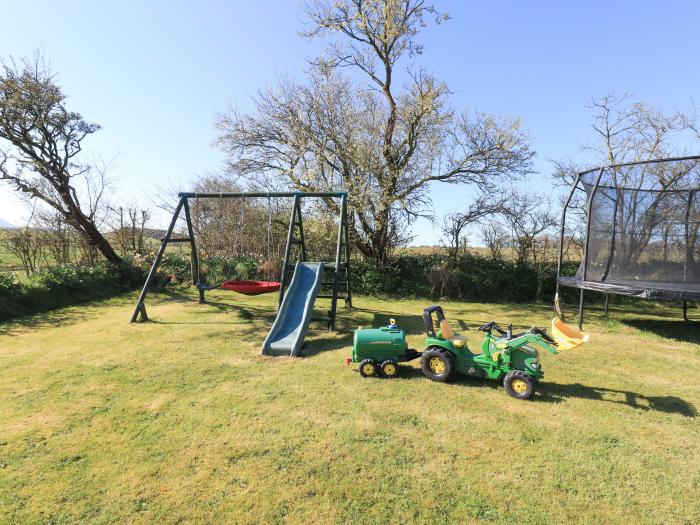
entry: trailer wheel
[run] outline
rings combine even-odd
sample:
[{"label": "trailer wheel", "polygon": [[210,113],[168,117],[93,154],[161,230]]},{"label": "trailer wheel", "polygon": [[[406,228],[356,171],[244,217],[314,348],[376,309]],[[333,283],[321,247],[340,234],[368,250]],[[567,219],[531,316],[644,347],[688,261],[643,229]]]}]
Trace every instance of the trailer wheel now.
[{"label": "trailer wheel", "polygon": [[508,395],[517,399],[524,400],[528,399],[534,394],[534,384],[532,379],[528,375],[521,371],[516,370],[506,374],[503,381],[504,388]]},{"label": "trailer wheel", "polygon": [[421,359],[421,368],[424,375],[431,380],[441,382],[447,382],[453,377],[455,366],[454,359],[450,352],[442,348],[432,347],[423,353]]},{"label": "trailer wheel", "polygon": [[396,362],[391,360],[383,361],[380,368],[383,376],[387,378],[393,378],[397,377],[398,373],[398,366]]},{"label": "trailer wheel", "polygon": [[371,359],[365,359],[360,362],[359,367],[359,372],[362,377],[372,377],[376,375],[377,371],[377,367],[375,362]]}]

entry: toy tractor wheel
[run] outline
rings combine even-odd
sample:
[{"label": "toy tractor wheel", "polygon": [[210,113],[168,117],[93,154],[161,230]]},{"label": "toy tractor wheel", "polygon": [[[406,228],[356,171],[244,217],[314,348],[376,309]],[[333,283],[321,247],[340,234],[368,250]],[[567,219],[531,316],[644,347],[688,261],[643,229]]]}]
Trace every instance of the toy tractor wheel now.
[{"label": "toy tractor wheel", "polygon": [[382,363],[380,367],[381,371],[383,377],[389,378],[393,378],[397,377],[398,373],[398,366],[396,362],[391,360],[387,360]]},{"label": "toy tractor wheel", "polygon": [[517,399],[524,400],[528,399],[534,394],[534,384],[532,379],[526,374],[520,371],[511,371],[504,377],[503,384],[504,388],[509,395]]},{"label": "toy tractor wheel", "polygon": [[446,382],[450,380],[453,375],[455,367],[454,363],[454,359],[448,351],[441,348],[437,348],[433,347],[424,352],[421,358],[421,368],[424,375],[431,380],[441,382]]},{"label": "toy tractor wheel", "polygon": [[371,359],[365,359],[360,362],[359,367],[359,372],[362,377],[372,377],[376,375],[377,371],[377,367],[375,362]]}]

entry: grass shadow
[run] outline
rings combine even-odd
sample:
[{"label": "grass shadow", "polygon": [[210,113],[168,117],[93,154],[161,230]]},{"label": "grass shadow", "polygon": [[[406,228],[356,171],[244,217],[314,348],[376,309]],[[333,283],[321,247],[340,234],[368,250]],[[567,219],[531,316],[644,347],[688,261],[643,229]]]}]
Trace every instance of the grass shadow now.
[{"label": "grass shadow", "polygon": [[[205,304],[199,304],[197,296],[193,294],[189,294],[176,290],[161,290],[157,296],[153,298],[152,304],[159,305],[172,302],[193,304],[193,309],[187,320],[163,320],[151,318],[145,322],[162,325],[175,325],[235,327],[236,336],[243,338],[252,336],[268,330],[275,318],[275,312],[273,307],[257,306],[242,303],[238,304],[221,301],[213,297],[207,299]],[[214,311],[230,314],[234,319],[228,316],[217,319],[211,319],[201,320],[202,316],[209,317]],[[240,321],[247,323],[244,328],[240,327]]]},{"label": "grass shadow", "polygon": [[687,342],[700,344],[700,322],[694,321],[685,321],[681,320],[677,321],[652,319],[620,319],[621,323],[641,331],[650,332],[658,336],[682,342]]},{"label": "grass shadow", "polygon": [[[325,351],[330,351],[337,350],[351,346],[353,342],[354,330],[361,325],[368,328],[385,326],[389,324],[390,319],[394,319],[399,326],[409,335],[416,333],[424,333],[422,317],[417,315],[400,315],[353,307],[353,311],[370,314],[373,319],[367,324],[361,322],[354,326],[352,320],[349,315],[338,315],[336,325],[336,333],[330,332],[328,334],[336,334],[325,339],[315,340],[305,344],[302,354],[303,356],[310,357]],[[321,330],[315,331],[310,332],[321,332]]]},{"label": "grass shadow", "polygon": [[[167,325],[216,325],[229,326],[235,321],[243,321],[248,323],[249,328],[236,332],[242,336],[249,335],[255,333],[259,333],[264,327],[267,331],[276,317],[270,309],[247,306],[233,305],[225,303],[219,303],[207,302],[200,311],[195,311],[194,316],[190,316],[189,320],[161,320],[149,318],[148,323]],[[224,318],[217,320],[200,320],[196,318],[199,316],[207,316],[212,312],[206,307],[213,307],[217,310],[231,314],[237,319]]]},{"label": "grass shadow", "polygon": [[697,417],[697,410],[692,404],[676,396],[648,396],[635,392],[599,387],[593,387],[576,383],[572,384],[560,384],[548,382],[538,387],[534,399],[541,402],[558,403],[563,402],[570,398],[575,398],[591,400],[623,405],[636,409],[646,411],[656,411],[671,414],[677,414],[692,418]]},{"label": "grass shadow", "polygon": [[146,303],[151,302],[155,304],[174,301],[177,302],[189,302],[196,301],[195,296],[175,289],[163,288],[153,290],[151,294],[147,295],[146,299]]},{"label": "grass shadow", "polygon": [[70,306],[62,308],[15,319],[0,324],[0,336],[6,335],[11,336],[16,335],[15,332],[25,329],[38,329],[46,327],[55,327],[78,323],[85,320],[89,317],[85,312]]},{"label": "grass shadow", "polygon": [[[352,345],[354,335],[354,331],[348,332],[344,332],[336,331],[334,336],[332,338],[316,340],[304,344],[301,353],[302,357],[312,357],[322,352],[338,350]],[[326,332],[331,334],[334,332]]]}]

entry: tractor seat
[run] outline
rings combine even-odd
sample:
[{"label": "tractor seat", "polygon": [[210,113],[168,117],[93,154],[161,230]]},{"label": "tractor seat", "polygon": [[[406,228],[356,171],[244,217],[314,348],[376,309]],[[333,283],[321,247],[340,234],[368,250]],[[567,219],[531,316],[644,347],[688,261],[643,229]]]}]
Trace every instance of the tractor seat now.
[{"label": "tractor seat", "polygon": [[464,347],[466,344],[466,337],[459,335],[455,335],[452,330],[450,323],[447,319],[442,319],[440,322],[440,327],[442,338],[446,339],[450,341],[457,347]]}]

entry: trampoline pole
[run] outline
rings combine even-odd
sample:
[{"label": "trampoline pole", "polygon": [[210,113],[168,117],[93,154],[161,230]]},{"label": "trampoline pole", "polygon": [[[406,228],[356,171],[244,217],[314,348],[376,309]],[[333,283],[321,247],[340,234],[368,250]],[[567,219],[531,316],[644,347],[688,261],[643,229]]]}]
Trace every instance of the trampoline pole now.
[{"label": "trampoline pole", "polygon": [[604,315],[607,316],[609,312],[609,294],[606,293],[605,296],[604,311]]},{"label": "trampoline pole", "polygon": [[688,321],[687,306],[687,301],[683,301],[683,317],[685,321]]},{"label": "trampoline pole", "polygon": [[579,307],[579,330],[582,330],[583,321],[584,299],[584,289],[583,287],[586,281],[588,272],[588,262],[590,238],[591,220],[591,213],[593,204],[593,200],[596,195],[605,167],[601,165],[597,177],[588,199],[587,208],[586,235],[583,252],[582,271],[582,278]]},{"label": "trampoline pole", "polygon": [[[580,173],[577,173],[576,178],[568,196],[564,204],[562,213],[560,229],[559,248],[557,266],[555,298],[558,298],[560,289],[559,279],[561,276],[561,270],[563,261],[564,245],[565,230],[567,211],[571,201],[580,181]],[[555,315],[559,315],[555,307]]]}]

